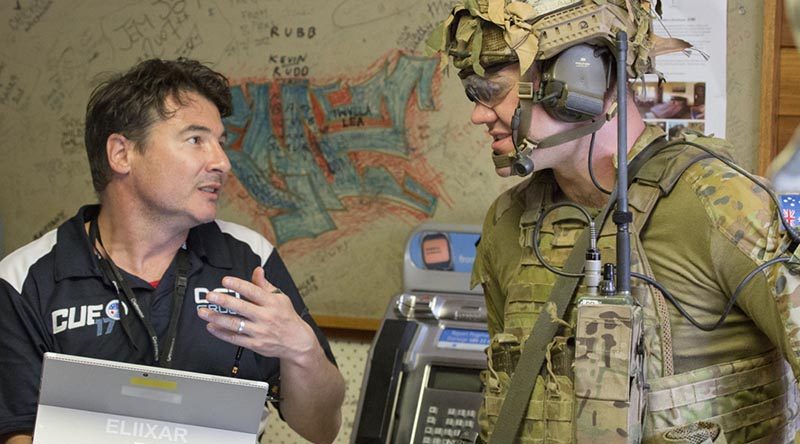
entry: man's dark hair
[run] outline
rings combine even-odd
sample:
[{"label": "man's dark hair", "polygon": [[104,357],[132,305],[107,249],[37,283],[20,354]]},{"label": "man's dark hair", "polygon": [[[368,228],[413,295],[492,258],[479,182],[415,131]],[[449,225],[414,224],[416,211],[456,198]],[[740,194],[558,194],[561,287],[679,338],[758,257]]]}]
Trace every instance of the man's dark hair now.
[{"label": "man's dark hair", "polygon": [[167,108],[166,99],[171,98],[184,107],[187,93],[196,93],[213,102],[222,117],[228,117],[232,111],[232,100],[228,82],[225,77],[196,61],[181,58],[174,61],[154,59],[141,62],[127,72],[115,75],[97,86],[91,95],[87,106],[85,128],[85,143],[95,192],[101,193],[110,182],[111,172],[106,152],[107,138],[114,133],[119,133],[135,143],[136,149],[143,150],[151,124],[170,118],[176,110]]}]

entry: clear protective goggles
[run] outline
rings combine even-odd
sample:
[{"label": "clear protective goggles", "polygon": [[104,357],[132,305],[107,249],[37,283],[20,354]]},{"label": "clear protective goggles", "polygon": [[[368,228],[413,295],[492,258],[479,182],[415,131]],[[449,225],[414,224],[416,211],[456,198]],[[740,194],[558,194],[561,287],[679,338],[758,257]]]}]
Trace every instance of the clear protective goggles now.
[{"label": "clear protective goggles", "polygon": [[517,84],[515,79],[500,75],[487,78],[474,74],[461,79],[461,81],[468,99],[474,103],[479,103],[487,107],[492,108],[500,104]]}]

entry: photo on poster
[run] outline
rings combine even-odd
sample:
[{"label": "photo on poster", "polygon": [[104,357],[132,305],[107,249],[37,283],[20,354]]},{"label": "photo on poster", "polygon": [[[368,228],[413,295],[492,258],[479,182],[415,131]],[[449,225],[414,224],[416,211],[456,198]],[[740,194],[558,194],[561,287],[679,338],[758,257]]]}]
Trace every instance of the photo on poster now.
[{"label": "photo on poster", "polygon": [[704,133],[706,113],[706,82],[648,82],[637,82],[633,84],[634,100],[638,110],[646,122],[657,124],[668,133],[670,139],[676,137],[685,130],[689,129],[695,132]]},{"label": "photo on poster", "polygon": [[646,120],[661,119],[681,119],[704,120],[706,103],[706,82],[665,82],[660,84],[656,82],[635,82],[633,86],[636,105],[639,111]]}]

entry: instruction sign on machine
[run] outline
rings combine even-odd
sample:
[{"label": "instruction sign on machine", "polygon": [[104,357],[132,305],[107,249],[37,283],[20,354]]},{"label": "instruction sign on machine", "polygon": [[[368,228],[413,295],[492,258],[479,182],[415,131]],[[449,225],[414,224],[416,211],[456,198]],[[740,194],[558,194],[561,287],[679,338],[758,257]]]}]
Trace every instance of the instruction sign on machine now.
[{"label": "instruction sign on machine", "polygon": [[474,291],[469,288],[472,265],[475,259],[475,245],[479,238],[480,228],[476,226],[433,224],[424,224],[417,227],[409,237],[404,255],[403,292],[392,299],[371,347],[351,440],[352,444],[389,443],[438,444],[460,443],[462,438],[471,440],[478,430],[477,412],[481,402],[480,371],[486,368],[484,349],[489,345],[484,300],[480,286]]}]

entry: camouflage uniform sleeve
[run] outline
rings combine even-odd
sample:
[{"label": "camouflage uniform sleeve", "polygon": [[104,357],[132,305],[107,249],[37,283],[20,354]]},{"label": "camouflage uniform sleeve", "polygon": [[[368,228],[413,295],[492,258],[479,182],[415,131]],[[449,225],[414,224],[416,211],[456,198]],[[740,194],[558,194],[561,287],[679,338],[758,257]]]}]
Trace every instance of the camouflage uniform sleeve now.
[{"label": "camouflage uniform sleeve", "polygon": [[773,284],[774,296],[782,320],[783,332],[786,336],[786,345],[784,354],[792,366],[795,376],[795,381],[800,380],[800,246],[794,252],[791,263],[774,267],[768,272],[768,280]]},{"label": "camouflage uniform sleeve", "polygon": [[[701,161],[689,169],[682,179],[688,181],[697,198],[701,201],[714,230],[709,247],[713,263],[713,271],[720,289],[727,297],[731,297],[746,275],[763,263],[779,256],[790,256],[785,251],[789,241],[782,231],[778,210],[768,194],[748,179],[718,161]],[[790,364],[797,379],[800,374],[800,270],[796,265],[778,264],[769,267],[754,277],[740,293],[736,304],[782,353]]]},{"label": "camouflage uniform sleeve", "polygon": [[492,256],[495,240],[493,235],[494,219],[497,201],[488,209],[483,225],[481,238],[477,248],[476,257],[472,272],[471,287],[482,285],[486,304],[489,334],[493,336],[497,333],[503,331],[503,317],[504,297],[497,279],[497,274],[493,268],[494,262]]}]

